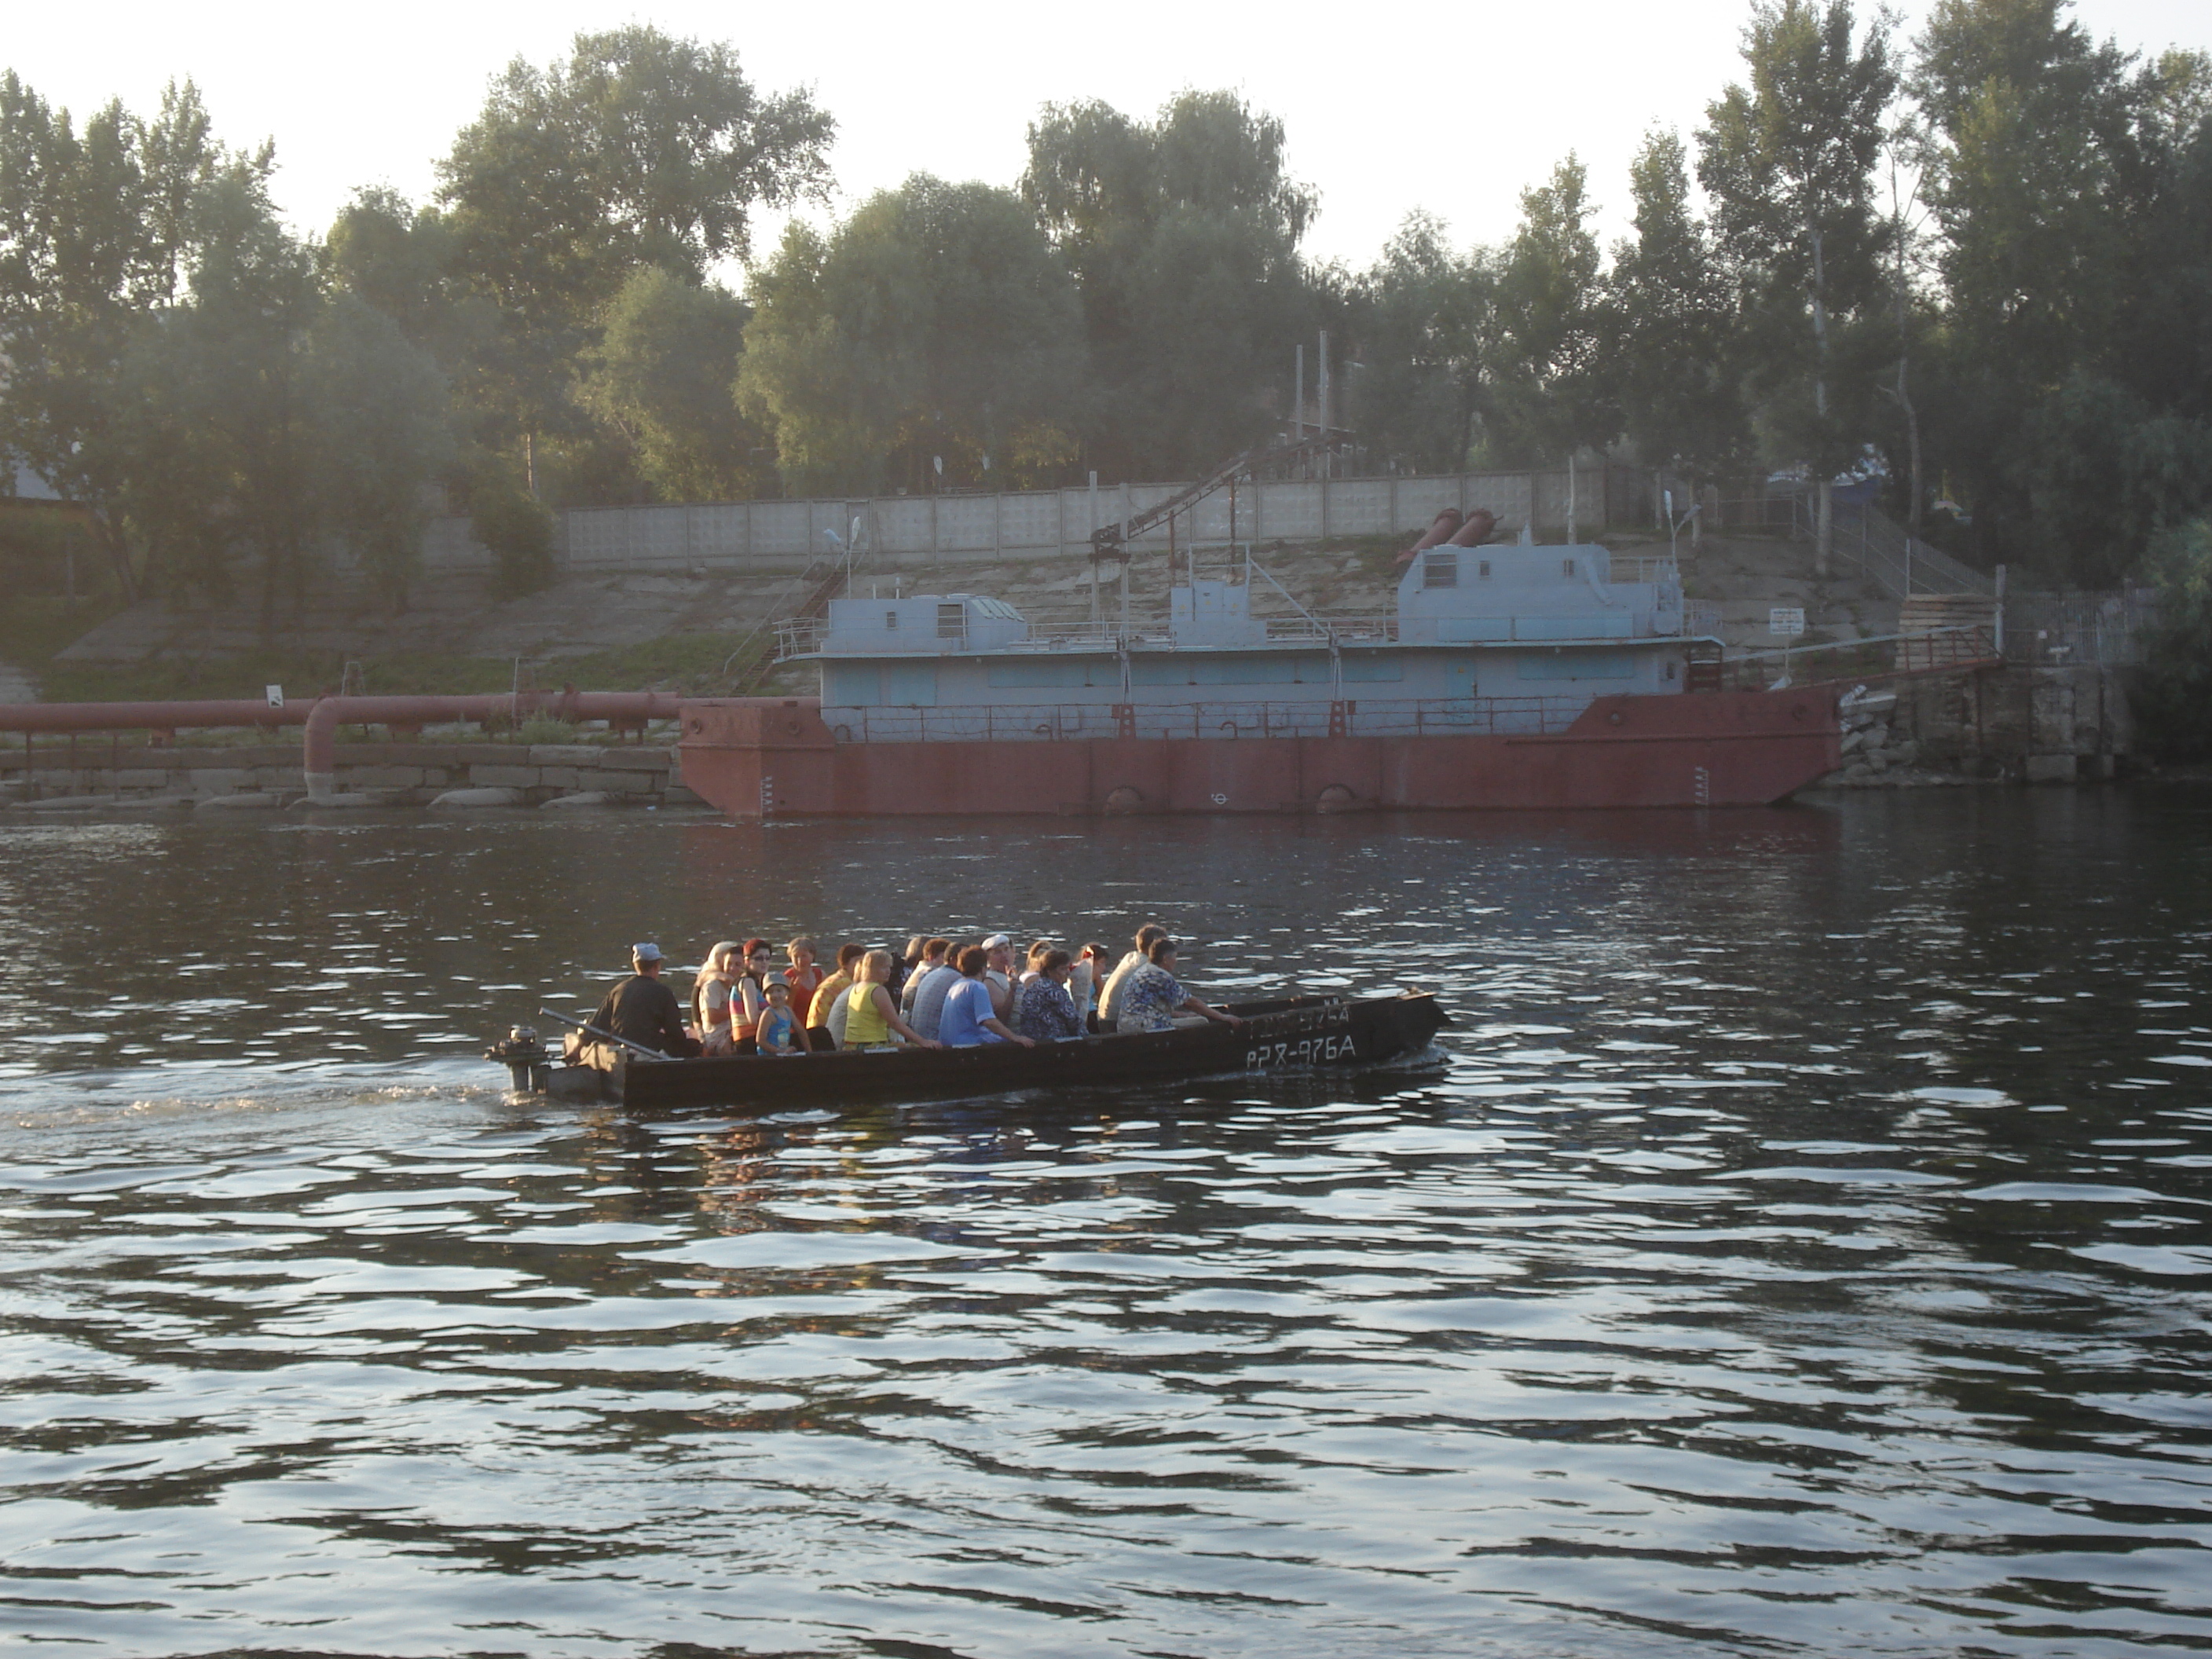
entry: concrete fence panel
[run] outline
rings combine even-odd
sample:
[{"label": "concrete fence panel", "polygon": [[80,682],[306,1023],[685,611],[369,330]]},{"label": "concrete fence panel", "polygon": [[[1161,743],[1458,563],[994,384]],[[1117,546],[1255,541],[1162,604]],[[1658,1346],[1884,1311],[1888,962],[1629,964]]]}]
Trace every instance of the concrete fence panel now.
[{"label": "concrete fence panel", "polygon": [[1063,531],[1066,491],[1010,494],[1000,497],[1001,546],[1024,551],[1059,548],[1066,540],[1086,540],[1089,527],[1079,513],[1066,520],[1067,529]]},{"label": "concrete fence panel", "polygon": [[1366,536],[1394,534],[1399,528],[1393,487],[1395,480],[1385,479],[1333,481],[1325,486],[1329,498],[1328,533],[1333,536]]},{"label": "concrete fence panel", "polygon": [[1462,479],[1461,505],[1465,511],[1485,508],[1494,515],[1501,527],[1513,531],[1530,522],[1544,522],[1535,513],[1540,504],[1536,498],[1537,480],[1534,475],[1470,475]]},{"label": "concrete fence panel", "polygon": [[929,550],[931,541],[929,527],[930,503],[927,498],[896,498],[875,501],[871,504],[869,528],[874,550],[879,553],[911,554]]},{"label": "concrete fence panel", "polygon": [[995,549],[1000,546],[998,510],[1001,496],[994,495],[977,496],[955,496],[938,498],[931,552],[956,549]]},{"label": "concrete fence panel", "polygon": [[[1186,488],[1171,483],[1000,494],[573,508],[557,516],[556,562],[568,571],[679,572],[694,568],[793,570],[834,550],[824,531],[845,537],[853,517],[861,518],[870,555],[902,561],[1011,554],[1082,556],[1095,527],[1126,520]],[[1406,535],[1425,529],[1442,508],[1487,508],[1509,534],[1532,522],[1550,533],[1569,520],[1570,480],[1564,470],[1393,477],[1271,480],[1217,490],[1175,521],[1178,544]],[[1591,468],[1573,480],[1574,521],[1587,534],[1607,522],[1639,521],[1650,481],[1622,468]],[[492,562],[464,517],[434,519],[424,537],[424,562],[431,573],[481,571]],[[1135,539],[1147,550],[1167,547],[1169,529],[1161,523]]]},{"label": "concrete fence panel", "polygon": [[750,531],[750,503],[702,505],[690,509],[694,550],[721,558],[750,557],[753,552]]},{"label": "concrete fence panel", "polygon": [[1316,538],[1327,533],[1322,507],[1324,486],[1319,481],[1286,480],[1264,482],[1255,486],[1255,536],[1267,540]]},{"label": "concrete fence panel", "polygon": [[813,536],[813,501],[759,501],[744,505],[745,530],[742,543],[746,556],[754,559],[770,558],[783,560],[805,556]]},{"label": "concrete fence panel", "polygon": [[1396,512],[1401,527],[1425,529],[1444,508],[1459,508],[1462,481],[1456,477],[1419,477],[1394,480],[1396,489]]}]

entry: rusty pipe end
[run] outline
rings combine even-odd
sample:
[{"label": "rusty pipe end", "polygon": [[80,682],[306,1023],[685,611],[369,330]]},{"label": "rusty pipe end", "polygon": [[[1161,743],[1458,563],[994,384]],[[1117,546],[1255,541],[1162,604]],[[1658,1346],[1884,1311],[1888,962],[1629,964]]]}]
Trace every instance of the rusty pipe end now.
[{"label": "rusty pipe end", "polygon": [[[339,722],[338,699],[324,696],[317,699],[303,726],[303,769],[311,799],[325,799],[334,788],[337,732]],[[317,794],[317,780],[322,782],[322,794]]]}]

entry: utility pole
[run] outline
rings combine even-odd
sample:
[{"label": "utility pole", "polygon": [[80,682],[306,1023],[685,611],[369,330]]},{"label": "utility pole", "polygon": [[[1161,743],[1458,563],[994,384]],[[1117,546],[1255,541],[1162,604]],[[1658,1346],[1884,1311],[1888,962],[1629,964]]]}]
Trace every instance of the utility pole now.
[{"label": "utility pole", "polygon": [[1322,453],[1322,475],[1325,479],[1331,475],[1332,450],[1326,445],[1331,428],[1331,387],[1328,331],[1322,330],[1319,336],[1318,380],[1319,428],[1325,444]]}]

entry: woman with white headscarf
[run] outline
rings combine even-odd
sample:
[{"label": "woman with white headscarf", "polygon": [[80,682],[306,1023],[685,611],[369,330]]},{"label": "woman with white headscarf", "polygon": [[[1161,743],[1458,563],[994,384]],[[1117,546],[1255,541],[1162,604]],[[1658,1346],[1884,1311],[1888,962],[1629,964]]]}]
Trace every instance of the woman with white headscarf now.
[{"label": "woman with white headscarf", "polygon": [[698,975],[693,992],[693,1011],[705,1055],[728,1055],[733,1052],[733,1028],[732,1023],[732,983],[742,968],[738,957],[742,946],[738,941],[723,941],[714,945]]}]

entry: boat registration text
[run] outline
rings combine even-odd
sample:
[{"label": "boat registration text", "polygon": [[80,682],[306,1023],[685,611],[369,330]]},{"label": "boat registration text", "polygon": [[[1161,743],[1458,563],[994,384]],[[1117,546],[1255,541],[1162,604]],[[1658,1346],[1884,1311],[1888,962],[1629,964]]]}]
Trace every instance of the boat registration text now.
[{"label": "boat registration text", "polygon": [[1315,1036],[1257,1046],[1248,1050],[1245,1060],[1246,1070],[1264,1069],[1273,1066],[1304,1065],[1356,1058],[1355,1042],[1349,1032],[1337,1035]]},{"label": "boat registration text", "polygon": [[[1286,1018],[1279,1016],[1255,1022],[1263,1029],[1255,1033],[1261,1039],[1248,1048],[1244,1062],[1247,1071],[1347,1060],[1358,1057],[1346,1009],[1340,1002],[1318,1009],[1300,1010]],[[1288,1026],[1285,1036],[1273,1041],[1267,1039]]]}]

